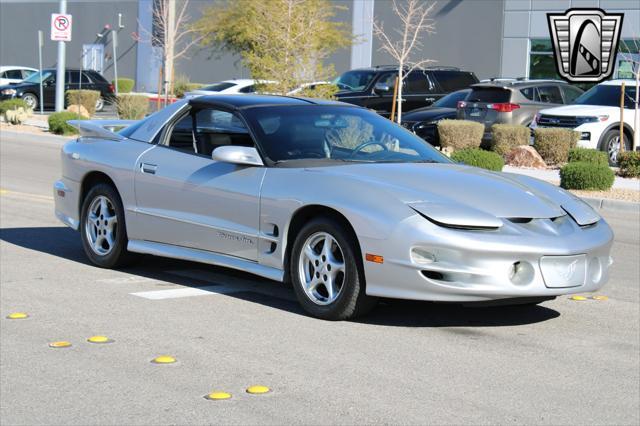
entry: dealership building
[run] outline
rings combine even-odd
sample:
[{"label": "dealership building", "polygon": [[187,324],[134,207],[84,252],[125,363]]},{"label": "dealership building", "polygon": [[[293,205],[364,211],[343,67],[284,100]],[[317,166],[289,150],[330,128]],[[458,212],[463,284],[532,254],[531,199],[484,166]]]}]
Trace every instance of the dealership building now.
[{"label": "dealership building", "polygon": [[[479,78],[507,77],[556,78],[556,73],[546,13],[561,13],[570,8],[600,8],[609,13],[624,13],[619,50],[615,76],[628,77],[632,59],[640,63],[640,0],[438,0],[432,16],[436,24],[436,33],[425,37],[423,47],[415,59],[433,59],[436,66],[451,66],[475,72]],[[154,28],[153,16],[154,0],[122,1],[68,0],[67,12],[73,16],[72,40],[67,43],[66,62],[68,68],[96,69],[108,79],[113,79],[114,52],[111,31],[119,32],[116,51],[118,75],[135,79],[137,91],[156,91],[159,76],[160,62],[157,50],[148,39]],[[50,40],[51,13],[58,13],[58,1],[0,0],[0,65],[38,66],[38,30],[44,31],[43,67],[56,66],[57,44]],[[342,6],[334,19],[349,24],[359,43],[331,55],[330,60],[338,73],[354,68],[394,63],[393,59],[380,50],[380,44],[372,30],[374,20],[381,22],[388,31],[399,25],[399,20],[393,13],[390,0],[331,0]],[[183,75],[193,82],[208,83],[226,79],[250,77],[238,56],[204,47],[196,47],[176,63],[176,75]],[[195,20],[212,1],[190,1],[188,14]]]}]

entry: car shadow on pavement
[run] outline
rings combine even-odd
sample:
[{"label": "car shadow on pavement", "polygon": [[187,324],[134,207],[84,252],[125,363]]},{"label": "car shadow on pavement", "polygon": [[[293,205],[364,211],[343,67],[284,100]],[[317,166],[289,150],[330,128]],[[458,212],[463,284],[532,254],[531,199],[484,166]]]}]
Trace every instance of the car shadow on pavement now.
[{"label": "car shadow on pavement", "polygon": [[[559,317],[560,313],[548,307],[539,305],[529,306],[471,307],[458,304],[383,299],[371,313],[357,320],[358,323],[379,326],[414,327],[494,327],[523,325],[537,323]],[[228,288],[237,284],[239,291],[225,291],[224,295],[300,315],[306,315],[296,301],[292,290],[275,281],[268,280],[240,271],[209,265],[151,256],[142,256],[139,261],[120,271],[138,276],[161,281],[169,284],[199,288],[221,286]],[[84,264],[90,265],[82,248],[79,234],[68,227],[35,227],[31,228],[0,228],[0,240],[25,248]],[[181,275],[179,271],[194,271],[210,271],[216,278],[187,275]],[[481,332],[467,328],[449,330],[456,333],[475,335]],[[130,292],[137,291],[134,283]]]},{"label": "car shadow on pavement", "polygon": [[559,312],[546,306],[540,305],[524,305],[481,307],[467,306],[455,303],[413,301],[405,300],[385,299],[380,302],[375,310],[358,322],[375,325],[405,327],[494,327],[523,325],[537,323],[560,317]]}]

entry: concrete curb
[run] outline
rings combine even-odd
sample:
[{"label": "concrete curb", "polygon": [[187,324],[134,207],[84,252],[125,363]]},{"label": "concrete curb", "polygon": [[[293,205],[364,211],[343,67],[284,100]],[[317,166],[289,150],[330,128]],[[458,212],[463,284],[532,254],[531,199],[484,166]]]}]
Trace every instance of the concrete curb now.
[{"label": "concrete curb", "polygon": [[582,201],[583,200],[597,210],[607,210],[625,212],[640,212],[640,203],[619,200],[599,198],[581,197]]}]

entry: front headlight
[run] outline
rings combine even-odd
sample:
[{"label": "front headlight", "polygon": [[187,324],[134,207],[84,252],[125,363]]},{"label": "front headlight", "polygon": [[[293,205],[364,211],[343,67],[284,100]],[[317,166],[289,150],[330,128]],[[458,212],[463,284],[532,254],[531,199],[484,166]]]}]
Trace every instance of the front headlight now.
[{"label": "front headlight", "polygon": [[9,89],[3,89],[0,93],[3,95],[14,95],[18,92],[14,89],[13,89],[7,88]]}]

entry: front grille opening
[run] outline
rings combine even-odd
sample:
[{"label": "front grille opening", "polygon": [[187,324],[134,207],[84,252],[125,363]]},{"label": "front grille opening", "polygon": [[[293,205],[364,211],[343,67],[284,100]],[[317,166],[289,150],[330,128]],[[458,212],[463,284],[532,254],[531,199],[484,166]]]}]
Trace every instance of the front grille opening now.
[{"label": "front grille opening", "polygon": [[436,271],[424,270],[420,272],[427,278],[435,280],[442,280],[444,279],[444,275],[441,273]]}]

